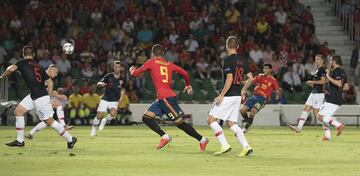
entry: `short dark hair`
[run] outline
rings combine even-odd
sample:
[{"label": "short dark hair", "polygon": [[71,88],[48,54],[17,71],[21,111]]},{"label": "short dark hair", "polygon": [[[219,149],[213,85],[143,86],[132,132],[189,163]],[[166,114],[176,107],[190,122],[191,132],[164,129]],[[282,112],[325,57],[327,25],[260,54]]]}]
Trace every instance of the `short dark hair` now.
[{"label": "short dark hair", "polygon": [[27,45],[23,47],[23,53],[22,51],[23,57],[28,56],[33,56],[34,55],[33,48],[32,46],[28,45]]},{"label": "short dark hair", "polygon": [[120,61],[114,61],[114,65],[120,64],[119,65],[123,66],[122,62]]},{"label": "short dark hair", "polygon": [[152,53],[156,56],[162,56],[164,52],[164,50],[162,46],[163,45],[158,44],[154,44],[156,45],[153,45],[152,49]]},{"label": "short dark hair", "polygon": [[226,46],[227,44],[228,48],[235,49],[239,46],[238,38],[234,36],[229,36],[226,41]]},{"label": "short dark hair", "polygon": [[269,63],[265,63],[263,66],[265,67],[266,66],[270,68],[271,69],[272,69],[272,65]]},{"label": "short dark hair", "polygon": [[339,55],[335,55],[330,58],[335,61],[336,64],[342,66],[343,65],[342,62],[341,57]]}]

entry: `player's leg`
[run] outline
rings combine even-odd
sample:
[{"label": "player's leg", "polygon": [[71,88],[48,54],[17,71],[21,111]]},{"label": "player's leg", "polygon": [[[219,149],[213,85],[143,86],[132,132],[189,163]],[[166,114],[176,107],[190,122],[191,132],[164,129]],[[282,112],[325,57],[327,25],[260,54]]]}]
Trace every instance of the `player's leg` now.
[{"label": "player's leg", "polygon": [[65,119],[65,115],[64,110],[62,105],[58,106],[56,108],[56,113],[59,120],[59,123],[64,126],[66,126]]},{"label": "player's leg", "polygon": [[321,112],[321,115],[323,115],[322,120],[324,123],[335,127],[337,132],[337,136],[339,136],[342,132],[343,128],[344,130],[345,125],[336,120],[337,119],[332,116],[336,113],[335,112],[340,108],[340,106],[330,103],[325,102],[324,105],[324,106]]},{"label": "player's leg", "polygon": [[207,121],[214,133],[221,145],[221,148],[216,152],[213,154],[217,155],[225,153],[231,150],[231,148],[224,134],[223,129],[219,124],[218,125],[217,119],[221,119],[225,121],[227,120],[230,115],[231,111],[233,107],[232,104],[235,103],[230,100],[232,99],[228,97],[224,97],[223,101],[219,104],[217,105],[214,103],[210,110]]},{"label": "player's leg", "polygon": [[313,105],[314,107],[315,99],[314,94],[311,93],[308,98],[304,106],[303,111],[302,111],[300,116],[298,120],[298,124],[299,125],[295,126],[289,124],[289,127],[294,131],[298,133],[300,133],[309,115],[312,108]]},{"label": "player's leg", "polygon": [[22,147],[25,145],[24,140],[24,131],[25,125],[24,114],[25,114],[30,110],[34,108],[34,104],[32,99],[31,99],[30,95],[27,95],[18,105],[15,110],[15,120],[16,120],[15,124],[17,133],[17,137],[15,141],[7,143],[6,144],[7,146],[14,147]]},{"label": "player's leg", "polygon": [[251,108],[249,116],[247,120],[244,124],[243,129],[244,127],[244,133],[248,132],[249,130],[249,129],[253,123],[255,115],[256,115],[259,110],[254,107],[252,108]]},{"label": "player's leg", "polygon": [[68,131],[65,130],[64,126],[63,126],[58,122],[53,119],[53,116],[54,112],[50,102],[50,97],[48,96],[44,96],[39,98],[34,101],[35,109],[40,119],[40,120],[44,121],[47,125],[48,126],[52,128],[61,136],[67,140],[68,145],[68,149],[74,148],[73,147],[77,141],[77,139],[71,135]]},{"label": "player's leg", "polygon": [[246,139],[242,129],[239,127],[237,123],[238,119],[239,111],[241,103],[241,97],[230,97],[235,100],[233,101],[235,102],[232,107],[231,110],[231,112],[227,121],[227,123],[229,127],[239,141],[243,148],[243,151],[238,155],[242,157],[245,156],[246,156],[252,153],[253,151]]},{"label": "player's leg", "polygon": [[27,135],[25,135],[25,137],[31,140],[35,134],[36,133],[47,127],[46,123],[42,121],[38,123],[35,127],[31,129]]},{"label": "player's leg", "polygon": [[110,111],[110,113],[105,117],[107,118],[102,118],[101,122],[99,126],[99,130],[103,130],[107,122],[110,122],[111,120],[116,118],[117,112],[118,102],[109,102],[108,108]]},{"label": "player's leg", "polygon": [[192,126],[184,121],[182,117],[183,117],[184,113],[180,107],[177,103],[177,101],[175,97],[171,97],[169,98],[165,98],[159,101],[160,106],[162,110],[166,115],[170,119],[175,122],[176,126],[190,136],[194,138],[200,142],[200,149],[201,151],[205,150],[207,143],[208,143],[208,139],[199,134]]},{"label": "player's leg", "polygon": [[164,132],[156,122],[154,119],[156,115],[160,117],[163,116],[163,113],[157,100],[155,100],[148,109],[143,115],[142,120],[146,126],[147,126],[161,137],[159,145],[158,144],[157,149],[161,149],[162,148],[172,140],[170,136]]},{"label": "player's leg", "polygon": [[320,114],[320,111],[317,115],[318,120],[321,122],[322,122],[322,127],[324,131],[324,135],[322,139],[320,140],[323,141],[329,141],[331,139],[331,135],[330,126],[324,122],[323,121],[323,115]]},{"label": "player's leg", "polygon": [[98,114],[94,117],[92,126],[90,136],[96,136],[96,131],[101,122],[101,121],[105,115],[105,113],[106,111],[100,108],[100,105],[99,105],[97,113]]}]

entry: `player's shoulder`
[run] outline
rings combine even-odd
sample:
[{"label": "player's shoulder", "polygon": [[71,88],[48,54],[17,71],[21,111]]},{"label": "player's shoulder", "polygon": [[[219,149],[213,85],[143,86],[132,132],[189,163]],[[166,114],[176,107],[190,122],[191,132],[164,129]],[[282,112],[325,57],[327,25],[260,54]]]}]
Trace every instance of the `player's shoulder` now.
[{"label": "player's shoulder", "polygon": [[14,64],[18,66],[19,65],[26,63],[26,60],[24,59],[20,59],[22,60],[19,60]]}]

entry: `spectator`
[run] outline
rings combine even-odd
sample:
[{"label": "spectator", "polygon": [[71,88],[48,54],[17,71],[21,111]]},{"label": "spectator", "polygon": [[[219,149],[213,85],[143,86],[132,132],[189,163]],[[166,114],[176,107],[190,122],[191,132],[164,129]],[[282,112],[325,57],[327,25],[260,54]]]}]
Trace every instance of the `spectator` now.
[{"label": "spectator", "polygon": [[79,87],[75,86],[74,89],[74,93],[70,95],[69,100],[70,118],[72,119],[77,117],[82,118],[83,118],[85,114],[84,115],[83,104],[83,99],[82,95],[79,94]]},{"label": "spectator", "polygon": [[312,79],[312,75],[314,75],[317,69],[317,68],[314,62],[314,58],[310,55],[309,55],[306,61],[306,63],[304,67],[305,73],[305,80],[307,80]]},{"label": "spectator", "polygon": [[7,56],[7,53],[5,49],[3,49],[5,48],[0,45],[0,66],[2,66],[5,61],[5,57]]},{"label": "spectator", "polygon": [[230,24],[235,24],[237,23],[240,16],[240,12],[236,9],[234,5],[230,5],[229,9],[227,10],[226,10],[225,14],[226,22]]},{"label": "spectator", "polygon": [[138,103],[139,101],[138,91],[139,91],[138,87],[135,85],[134,81],[130,79],[126,85],[126,91],[130,100],[131,103]]},{"label": "spectator", "polygon": [[90,79],[94,76],[95,72],[94,68],[92,67],[88,58],[86,58],[84,63],[82,64],[81,69],[82,76],[86,77],[86,78]]},{"label": "spectator", "polygon": [[276,18],[276,22],[283,25],[284,24],[285,24],[287,17],[287,13],[284,11],[282,6],[280,5],[279,5],[276,12],[275,11],[274,15]]},{"label": "spectator", "polygon": [[145,52],[143,49],[140,54],[140,56],[139,54],[136,58],[135,64],[139,66],[142,66],[146,61],[148,57],[147,57]]},{"label": "spectator", "polygon": [[132,33],[135,27],[133,22],[130,17],[126,17],[128,18],[123,22],[122,27],[123,30],[129,34]]},{"label": "spectator", "polygon": [[299,75],[295,72],[294,72],[291,64],[290,63],[287,69],[287,72],[283,75],[282,86],[283,89],[288,91],[291,92],[295,91],[297,92],[301,92],[302,90],[301,81]]},{"label": "spectator", "polygon": [[58,69],[60,74],[63,76],[68,75],[66,74],[70,73],[71,68],[71,64],[69,60],[67,59],[67,55],[63,53],[61,56],[61,59],[56,62],[56,65]]},{"label": "spectator", "polygon": [[[20,59],[21,61],[21,56],[19,52],[17,51],[15,52],[14,53],[14,57],[9,60],[9,64],[16,64]],[[1,66],[1,62],[0,64]]]},{"label": "spectator", "polygon": [[89,92],[83,95],[84,109],[85,113],[85,117],[90,117],[88,116],[92,113],[96,113],[98,105],[99,105],[100,99],[99,95],[96,92],[95,94],[96,86],[95,84],[94,84],[89,87]]},{"label": "spectator", "polygon": [[309,28],[312,32],[313,34],[315,31],[314,20],[313,16],[311,12],[311,7],[309,6],[307,6],[303,14],[302,15],[302,21],[304,25],[309,27]]},{"label": "spectator", "polygon": [[99,24],[101,22],[102,16],[102,12],[100,12],[98,8],[94,8],[96,9],[92,12],[90,17],[95,24]]},{"label": "spectator", "polygon": [[178,63],[179,59],[179,55],[176,51],[176,47],[174,46],[172,46],[171,49],[165,52],[165,56],[163,57],[165,57],[167,61],[174,63]]},{"label": "spectator", "polygon": [[153,33],[149,28],[148,30],[148,26],[147,24],[143,24],[143,29],[138,32],[137,35],[137,39],[138,39],[140,43],[140,47],[144,49],[145,49],[151,46],[152,45],[153,37],[154,37]]},{"label": "spectator", "polygon": [[346,104],[355,104],[356,102],[356,92],[355,88],[353,84],[352,85],[350,80],[348,80],[348,82],[344,84],[343,91],[344,91],[343,94],[343,98]]},{"label": "spectator", "polygon": [[179,37],[179,35],[177,34],[175,29],[173,29],[172,31],[171,29],[171,34],[169,36],[169,40],[170,40],[172,44],[176,44],[176,41]]},{"label": "spectator", "polygon": [[353,75],[353,83],[354,81],[355,85],[359,85],[360,69],[360,44],[357,44],[355,48],[356,49],[353,49],[351,56],[351,63],[350,65],[352,74],[350,75]]},{"label": "spectator", "polygon": [[279,57],[275,54],[273,54],[272,58],[273,58],[272,62],[271,60],[272,70],[275,75],[277,75],[276,77],[280,75],[280,73],[282,66],[281,62],[279,61]]},{"label": "spectator", "polygon": [[44,57],[39,61],[39,65],[44,69],[46,69],[52,64],[54,63],[50,60],[49,55],[48,53],[45,53]]},{"label": "spectator", "polygon": [[9,25],[11,30],[16,31],[17,31],[22,27],[22,23],[19,19],[17,15],[15,15],[15,17],[11,20]]},{"label": "spectator", "polygon": [[272,50],[270,45],[266,45],[266,49],[263,53],[263,59],[264,63],[271,63],[272,59],[273,61],[273,56],[274,52]]},{"label": "spectator", "polygon": [[262,63],[263,61],[263,56],[264,58],[263,54],[264,54],[262,50],[260,50],[262,49],[258,47],[258,44],[255,44],[253,49],[250,50],[249,55],[250,57],[256,65],[258,65]]},{"label": "spectator", "polygon": [[83,79],[82,82],[82,87],[80,89],[80,94],[83,95],[84,95],[89,92],[89,81],[87,79]]},{"label": "spectator", "polygon": [[193,40],[193,35],[191,34],[190,33],[187,40],[185,40],[184,45],[186,49],[186,51],[192,54],[194,54],[197,48],[199,48],[199,44],[198,43],[194,38]]},{"label": "spectator", "polygon": [[209,65],[203,57],[201,57],[199,62],[197,63],[196,64],[196,73],[195,77],[198,78],[202,79],[207,78],[210,76],[209,71]]}]

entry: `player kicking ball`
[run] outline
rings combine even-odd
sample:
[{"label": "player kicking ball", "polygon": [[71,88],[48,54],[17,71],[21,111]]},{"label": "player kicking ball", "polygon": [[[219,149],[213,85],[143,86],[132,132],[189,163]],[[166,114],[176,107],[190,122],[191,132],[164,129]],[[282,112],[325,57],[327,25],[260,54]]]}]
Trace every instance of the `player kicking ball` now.
[{"label": "player kicking ball", "polygon": [[160,143],[157,147],[158,150],[162,148],[171,141],[171,137],[163,131],[160,127],[154,120],[155,116],[162,117],[164,114],[171,120],[175,123],[177,127],[200,142],[200,151],[204,151],[209,141],[206,137],[201,136],[192,126],[184,121],[183,117],[184,113],[180,107],[177,102],[176,93],[172,90],[171,86],[172,80],[172,76],[173,72],[179,73],[183,77],[185,81],[185,86],[184,93],[185,91],[189,94],[192,94],[192,88],[190,84],[189,76],[187,72],[178,66],[164,59],[163,54],[164,54],[164,50],[162,46],[156,43],[152,48],[152,53],[154,57],[150,59],[145,63],[138,69],[131,67],[130,70],[131,76],[138,77],[146,71],[149,71],[157,93],[157,99],[153,102],[149,108],[144,114],[142,118],[143,122],[152,130],[158,134],[161,138]]},{"label": "player kicking ball", "polygon": [[[276,93],[276,99],[279,99],[280,95],[280,92],[277,80],[271,75],[272,69],[272,65],[270,64],[264,64],[263,69],[263,74],[260,74],[256,76],[252,82],[256,85],[253,95],[245,102],[245,104],[240,111],[241,114],[243,118],[243,124],[244,130],[243,128],[244,133],[248,132],[249,129],[253,122],[255,116],[265,105],[267,99],[270,98],[274,90]],[[250,112],[248,116],[248,114],[249,110]]]},{"label": "player kicking ball", "polygon": [[346,83],[347,79],[345,71],[342,68],[342,61],[340,56],[336,55],[330,58],[330,64],[332,71],[326,69],[326,77],[328,80],[328,94],[326,94],[324,104],[322,105],[318,114],[318,118],[322,123],[325,136],[320,140],[325,141],[329,141],[331,138],[330,126],[334,126],[336,129],[336,133],[338,137],[341,134],[345,126],[344,124],[336,120],[333,116],[337,110],[339,110],[343,102],[342,92],[344,84]]},{"label": "player kicking ball", "polygon": [[[96,131],[98,126],[99,126],[99,130],[103,130],[104,127],[107,121],[111,121],[110,120],[115,118],[117,114],[118,108],[118,104],[121,102],[125,95],[126,81],[126,80],[121,74],[122,68],[122,64],[120,61],[116,61],[115,60],[113,70],[114,68],[114,72],[108,74],[103,77],[97,84],[97,85],[101,87],[105,87],[105,92],[100,102],[97,110],[97,114],[93,121],[93,123],[91,131],[90,136],[96,136]],[[105,114],[109,109],[110,113],[104,119]]]},{"label": "player kicking ball", "polygon": [[[224,65],[223,69],[224,75],[224,86],[220,94],[215,98],[215,102],[210,110],[208,118],[208,123],[212,129],[220,143],[222,147],[213,155],[219,155],[227,152],[231,150],[231,148],[224,135],[222,127],[218,124],[217,120],[220,119],[226,122],[237,138],[240,142],[244,150],[237,156],[243,157],[248,155],[252,153],[253,151],[246,139],[242,129],[237,125],[241,101],[241,96],[245,96],[246,89],[253,79],[252,74],[243,58],[242,60],[237,53],[239,45],[238,39],[234,36],[229,36],[226,41],[226,46],[227,56],[224,61]],[[250,80],[246,82],[244,87],[242,87],[241,83],[244,79],[246,75]]]},{"label": "player kicking ball", "polygon": [[[59,123],[68,131],[74,128],[74,126],[67,126],[65,123],[65,118],[64,120],[65,115],[64,112],[64,108],[66,105],[68,101],[67,97],[62,93],[64,92],[63,88],[58,88],[58,90],[51,93],[51,103],[53,108],[56,109],[56,113],[58,118]],[[36,125],[33,129],[32,128],[26,136],[25,134],[25,137],[31,140],[37,132],[41,131],[42,130],[47,127],[46,123],[42,121]]]},{"label": "player kicking ball", "polygon": [[315,58],[315,63],[317,67],[317,69],[313,76],[313,80],[310,80],[305,83],[313,88],[306,102],[303,110],[298,121],[298,125],[296,126],[289,124],[290,129],[291,129],[297,133],[300,133],[310,113],[311,109],[316,117],[318,113],[320,108],[324,102],[325,96],[324,90],[326,82],[326,67],[327,59],[325,56],[321,55],[317,55]]},{"label": "player kicking ball", "polygon": [[[49,126],[56,130],[60,136],[64,137],[67,141],[67,148],[72,149],[77,141],[77,138],[71,136],[68,131],[66,131],[62,125],[53,119],[54,112],[51,103],[50,97],[48,92],[52,92],[53,87],[53,83],[52,78],[56,77],[57,73],[56,65],[50,65],[48,71],[49,69],[49,76],[34,59],[34,54],[32,46],[25,46],[23,49],[23,59],[12,65],[8,67],[4,73],[0,77],[3,78],[8,76],[17,70],[19,70],[25,81],[27,86],[30,90],[30,94],[25,97],[18,105],[15,110],[16,123],[17,139],[12,142],[6,143],[7,146],[14,147],[22,147],[25,145],[24,140],[24,131],[25,125],[24,114],[31,110],[35,108],[35,110],[40,120],[45,122],[47,126]],[[48,89],[44,86],[46,81],[48,85]]]}]

